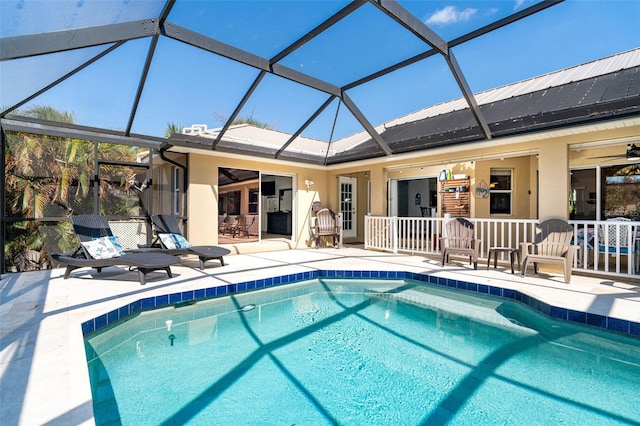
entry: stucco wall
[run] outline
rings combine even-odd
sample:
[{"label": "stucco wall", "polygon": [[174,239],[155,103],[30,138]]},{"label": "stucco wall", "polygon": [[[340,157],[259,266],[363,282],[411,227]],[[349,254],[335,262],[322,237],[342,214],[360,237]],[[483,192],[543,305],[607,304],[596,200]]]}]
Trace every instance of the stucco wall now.
[{"label": "stucco wall", "polygon": [[[296,247],[303,247],[308,242],[309,212],[313,201],[319,201],[324,205],[329,204],[326,195],[328,193],[327,172],[316,166],[303,167],[281,162],[274,162],[257,161],[253,159],[231,158],[225,156],[196,154],[191,153],[190,160],[188,199],[189,231],[188,239],[195,244],[218,244],[218,214],[217,210],[218,194],[218,167],[235,168],[260,171],[264,174],[286,175],[292,177],[292,198],[294,206],[293,233]],[[305,184],[305,180],[314,181],[313,185],[309,189]]]},{"label": "stucco wall", "polygon": [[[508,168],[513,170],[513,214],[508,217],[525,219],[568,218],[568,201],[570,186],[570,168],[596,164],[604,162],[593,157],[619,152],[624,153],[628,139],[640,136],[640,124],[634,123],[600,131],[596,126],[529,135],[519,138],[500,139],[457,146],[440,148],[424,153],[401,155],[329,167],[230,157],[219,154],[208,155],[190,154],[190,180],[189,195],[190,239],[199,244],[215,243],[217,238],[217,187],[217,166],[258,170],[264,173],[287,174],[294,178],[295,225],[296,247],[301,247],[308,241],[309,223],[309,212],[312,202],[317,201],[335,211],[339,210],[339,176],[349,176],[358,178],[358,238],[364,238],[363,219],[369,200],[371,215],[387,215],[387,183],[389,179],[414,179],[437,176],[442,169],[450,169],[454,172],[471,176],[471,217],[489,217],[489,199],[477,199],[475,189],[481,181],[490,184],[489,174],[491,168]],[[308,189],[304,180],[310,180],[315,183]],[[608,146],[586,146],[594,143]],[[369,181],[371,190],[367,200]]]}]

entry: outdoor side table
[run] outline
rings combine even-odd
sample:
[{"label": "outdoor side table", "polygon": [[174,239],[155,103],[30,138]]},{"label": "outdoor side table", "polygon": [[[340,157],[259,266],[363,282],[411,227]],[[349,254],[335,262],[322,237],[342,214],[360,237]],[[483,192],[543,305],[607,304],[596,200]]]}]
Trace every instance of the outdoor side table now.
[{"label": "outdoor side table", "polygon": [[490,247],[488,254],[487,267],[488,270],[490,265],[492,254],[494,259],[494,269],[497,268],[497,260],[499,253],[508,253],[510,262],[511,269],[511,273],[514,274],[514,259],[518,259],[517,260],[519,266],[520,262],[519,249],[515,248],[505,247]]}]

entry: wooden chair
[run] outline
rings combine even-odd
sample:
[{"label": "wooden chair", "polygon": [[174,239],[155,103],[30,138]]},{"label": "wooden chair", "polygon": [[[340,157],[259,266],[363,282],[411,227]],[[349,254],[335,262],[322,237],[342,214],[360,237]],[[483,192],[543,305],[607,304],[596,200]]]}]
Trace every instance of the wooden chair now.
[{"label": "wooden chair", "polygon": [[313,231],[313,235],[315,242],[315,247],[319,248],[322,237],[332,237],[334,247],[338,248],[340,236],[340,232],[335,215],[330,209],[325,208],[318,211],[316,215],[315,224]]},{"label": "wooden chair", "polygon": [[455,218],[446,223],[445,228],[445,236],[440,237],[441,256],[441,260],[443,267],[449,260],[449,255],[454,254],[469,256],[470,264],[473,263],[474,269],[477,269],[477,265],[479,254],[480,240],[474,237],[474,225],[469,221],[463,218]]},{"label": "wooden chair", "polygon": [[566,283],[570,282],[571,276],[574,247],[571,243],[573,236],[573,228],[570,224],[563,220],[557,219],[551,219],[539,223],[536,227],[536,234],[535,243],[521,243],[521,252],[523,256],[523,261],[521,271],[523,277],[526,272],[528,262],[533,262],[534,268],[534,273],[537,273],[537,263],[557,264],[562,265],[564,270],[564,279]]}]

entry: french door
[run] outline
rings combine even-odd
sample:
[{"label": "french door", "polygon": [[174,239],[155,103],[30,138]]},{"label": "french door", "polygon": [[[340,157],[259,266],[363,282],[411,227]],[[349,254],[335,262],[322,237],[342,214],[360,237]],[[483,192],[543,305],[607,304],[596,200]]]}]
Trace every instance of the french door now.
[{"label": "french door", "polygon": [[357,178],[343,177],[339,178],[340,191],[339,189],[340,205],[340,211],[342,214],[342,222],[343,238],[355,238],[357,235],[357,195],[356,191],[357,187]]}]

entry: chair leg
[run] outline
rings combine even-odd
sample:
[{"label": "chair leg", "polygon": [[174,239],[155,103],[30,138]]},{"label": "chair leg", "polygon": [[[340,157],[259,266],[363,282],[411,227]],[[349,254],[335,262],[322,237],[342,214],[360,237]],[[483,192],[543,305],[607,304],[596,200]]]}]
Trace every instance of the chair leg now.
[{"label": "chair leg", "polygon": [[564,266],[564,275],[565,283],[570,283],[571,277],[571,262],[569,261],[565,261]]},{"label": "chair leg", "polygon": [[145,285],[146,283],[146,270],[142,268],[138,268],[139,276],[139,280],[141,285]]},{"label": "chair leg", "polygon": [[64,276],[64,279],[68,279],[70,275],[70,272],[76,269],[78,269],[78,267],[70,265],[67,265]]}]

